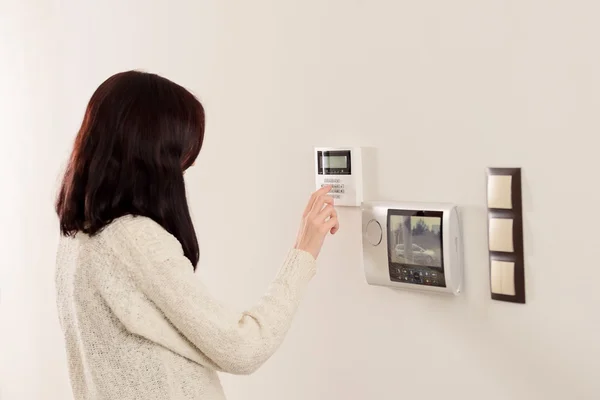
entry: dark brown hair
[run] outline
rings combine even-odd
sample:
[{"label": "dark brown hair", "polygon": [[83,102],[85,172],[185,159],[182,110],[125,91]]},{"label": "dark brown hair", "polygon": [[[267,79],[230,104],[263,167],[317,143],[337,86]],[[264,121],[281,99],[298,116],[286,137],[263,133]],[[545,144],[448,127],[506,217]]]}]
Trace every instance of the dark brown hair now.
[{"label": "dark brown hair", "polygon": [[135,71],[129,71],[114,75],[101,84],[91,97],[66,170],[56,204],[62,235],[69,236],[81,232],[91,235],[96,234],[115,219],[127,215],[144,216],[152,219],[177,238],[181,244],[185,254],[195,268],[199,258],[199,246],[188,207],[183,172],[193,164],[201,149],[204,135],[205,119],[204,110],[200,102],[186,89],[158,75]]}]

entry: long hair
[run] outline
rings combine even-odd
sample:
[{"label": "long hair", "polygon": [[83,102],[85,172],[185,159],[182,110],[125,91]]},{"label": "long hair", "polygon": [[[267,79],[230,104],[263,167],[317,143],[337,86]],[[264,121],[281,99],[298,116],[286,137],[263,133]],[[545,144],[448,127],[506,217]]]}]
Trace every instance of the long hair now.
[{"label": "long hair", "polygon": [[93,236],[117,218],[127,215],[144,216],[152,219],[179,240],[186,256],[196,269],[199,257],[199,246],[187,203],[183,172],[192,165],[199,154],[204,137],[205,115],[201,103],[186,89],[158,75],[135,71],[129,71],[114,75],[101,84],[91,97],[64,176],[56,204],[62,234],[68,237],[80,232]]}]

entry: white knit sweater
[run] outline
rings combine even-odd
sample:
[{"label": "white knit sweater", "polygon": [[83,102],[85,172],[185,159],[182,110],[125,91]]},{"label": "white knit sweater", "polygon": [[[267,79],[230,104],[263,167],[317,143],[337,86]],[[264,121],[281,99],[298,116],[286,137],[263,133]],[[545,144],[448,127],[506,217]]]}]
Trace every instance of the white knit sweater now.
[{"label": "white knit sweater", "polygon": [[128,216],[116,220],[95,237],[79,234],[74,238],[62,238],[58,250],[56,279],[59,316],[65,339],[72,387],[75,400],[221,400],[225,397],[216,371],[237,374],[248,374],[254,371],[272,355],[284,338],[305,288],[315,273],[315,259],[308,253],[297,250],[291,251],[265,296],[252,308],[242,314],[227,308],[213,297],[197,278],[177,239],[149,218]]}]

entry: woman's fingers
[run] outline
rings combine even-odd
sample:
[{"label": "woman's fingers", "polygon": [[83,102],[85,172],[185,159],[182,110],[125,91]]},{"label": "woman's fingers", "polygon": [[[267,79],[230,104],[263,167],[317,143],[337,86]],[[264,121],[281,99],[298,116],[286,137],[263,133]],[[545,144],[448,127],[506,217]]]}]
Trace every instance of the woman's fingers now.
[{"label": "woman's fingers", "polygon": [[337,212],[333,205],[327,204],[323,209],[317,216],[317,220],[319,223],[323,223],[325,232],[329,232],[334,235],[339,229],[339,224]]},{"label": "woman's fingers", "polygon": [[333,226],[331,226],[331,228],[329,230],[331,234],[335,234],[339,229],[339,220],[337,214],[337,210],[336,212],[335,208],[329,221],[327,222],[331,222]]},{"label": "woman's fingers", "polygon": [[331,185],[327,185],[312,193],[310,198],[304,211],[303,216],[306,217],[310,212],[313,208],[315,202],[319,196],[324,195],[330,191],[331,189]]},{"label": "woman's fingers", "polygon": [[316,219],[320,222],[324,222],[330,217],[334,214],[336,214],[336,210],[332,204],[326,204],[322,210],[318,213]]},{"label": "woman's fingers", "polygon": [[332,197],[328,195],[320,195],[315,201],[313,205],[313,207],[309,214],[318,217],[318,215],[323,209],[325,205],[331,205],[333,206],[334,201]]},{"label": "woman's fingers", "polygon": [[309,252],[316,259],[320,252],[327,234],[330,233],[334,234],[338,231],[339,227],[337,212],[334,207],[334,202],[333,197],[327,194],[332,187],[326,186],[313,193],[305,209],[295,246],[295,248]]},{"label": "woman's fingers", "polygon": [[326,230],[332,234],[335,234],[339,229],[339,222],[338,218],[337,213],[334,209],[332,214],[330,218],[325,222]]}]

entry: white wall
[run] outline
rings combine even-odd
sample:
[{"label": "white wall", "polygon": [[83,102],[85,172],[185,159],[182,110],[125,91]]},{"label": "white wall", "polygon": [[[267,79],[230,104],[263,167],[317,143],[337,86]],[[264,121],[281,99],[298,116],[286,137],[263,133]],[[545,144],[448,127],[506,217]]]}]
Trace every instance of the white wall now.
[{"label": "white wall", "polygon": [[55,58],[54,8],[44,2],[33,4],[16,0],[0,0],[0,272],[0,400],[60,399],[67,391],[64,357],[61,351],[61,335],[57,328],[53,288],[53,253],[56,242],[56,221],[52,213],[53,192],[59,164],[63,158],[67,135],[56,129],[62,122],[57,118],[56,94],[51,93],[56,86],[55,65],[59,60]]},{"label": "white wall", "polygon": [[[152,2],[145,1],[1,0],[0,122],[2,187],[1,364],[2,400],[67,399],[70,395],[53,298],[53,261],[57,229],[51,206],[56,180],[91,93],[104,78],[123,69],[142,68],[162,74],[193,89],[205,104],[209,116],[206,144],[196,168],[187,175],[202,251],[200,272],[219,297],[241,307],[251,304],[264,290],[294,238],[299,214],[313,185],[312,145],[368,145],[378,148],[376,181],[381,199],[455,202],[462,206],[466,244],[466,292],[456,299],[367,287],[360,267],[360,224],[358,210],[341,210],[342,231],[328,243],[320,259],[320,271],[281,350],[254,377],[223,377],[229,399],[435,399],[592,399],[600,397],[599,294],[598,228],[594,208],[600,203],[598,145],[600,98],[599,3],[591,1],[543,0],[369,1],[315,0],[196,1]],[[487,166],[523,166],[528,305],[517,305],[490,301],[487,264],[484,171]],[[397,172],[410,167],[409,175]]]}]

